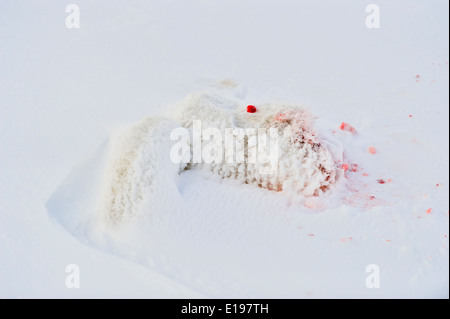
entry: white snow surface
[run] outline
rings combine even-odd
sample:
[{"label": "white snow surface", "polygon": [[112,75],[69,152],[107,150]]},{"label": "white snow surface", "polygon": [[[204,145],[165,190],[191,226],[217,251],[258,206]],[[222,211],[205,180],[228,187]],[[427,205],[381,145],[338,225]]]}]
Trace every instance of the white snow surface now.
[{"label": "white snow surface", "polygon": [[[381,28],[366,29],[366,3],[355,1],[188,1],[78,1],[81,21],[79,30],[65,28],[65,1],[0,1],[0,276],[0,298],[93,297],[190,298],[449,298],[449,174],[448,1],[379,1]],[[244,183],[239,179],[225,179],[204,169],[179,170],[180,166],[161,155],[171,152],[167,137],[180,124],[187,127],[193,117],[206,114],[209,125],[222,118],[218,114],[199,111],[198,103],[189,103],[190,92],[205,92],[226,113],[230,103],[243,113],[233,117],[240,124],[247,121],[246,105],[255,105],[261,113],[266,105],[300,105],[315,117],[314,127],[334,158],[339,175],[337,183],[319,197],[279,192]],[[80,288],[70,289],[65,286],[67,264],[80,266]],[[368,288],[366,266],[373,264],[380,266],[380,288]],[[356,134],[339,129],[343,121],[356,129]],[[345,174],[340,165],[350,165]]]}]

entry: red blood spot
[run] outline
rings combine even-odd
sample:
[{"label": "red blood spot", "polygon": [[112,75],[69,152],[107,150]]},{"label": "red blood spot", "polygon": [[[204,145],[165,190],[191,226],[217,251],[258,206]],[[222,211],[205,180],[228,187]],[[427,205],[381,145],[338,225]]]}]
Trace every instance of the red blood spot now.
[{"label": "red blood spot", "polygon": [[369,174],[368,173],[364,173],[361,175],[365,176],[369,176]]},{"label": "red blood spot", "polygon": [[353,172],[357,172],[358,170],[358,164],[353,163],[353,164],[350,165],[350,170]]},{"label": "red blood spot", "polygon": [[392,179],[389,178],[387,181],[388,183],[392,182]]},{"label": "red blood spot", "polygon": [[340,241],[342,242],[346,242],[352,240],[352,237],[343,237],[345,238],[341,238]]},{"label": "red blood spot", "polygon": [[416,79],[419,79],[420,77],[420,75],[416,75]]},{"label": "red blood spot", "polygon": [[447,235],[444,235],[444,238],[447,238]]},{"label": "red blood spot", "polygon": [[286,117],[285,119],[286,114],[282,113],[277,115],[276,114],[275,120],[278,121],[286,121]]},{"label": "red blood spot", "polygon": [[432,208],[430,208],[426,210],[427,215],[428,214],[431,214],[432,210]]},{"label": "red blood spot", "polygon": [[414,117],[412,116],[414,115],[409,115],[410,118]]},{"label": "red blood spot", "polygon": [[371,199],[369,200],[374,200],[375,199],[375,195],[374,197],[373,195],[369,197]]},{"label": "red blood spot", "polygon": [[391,242],[391,240],[389,239],[387,239],[386,242]]},{"label": "red blood spot", "polygon": [[381,184],[385,184],[385,181],[382,179],[378,179],[377,182]]},{"label": "red blood spot", "polygon": [[439,187],[440,186],[439,182],[437,185],[436,183],[436,187]]},{"label": "red blood spot", "polygon": [[376,151],[375,147],[372,146],[368,148],[369,153],[374,154],[376,153]]},{"label": "red blood spot", "polygon": [[304,206],[311,209],[317,209],[318,207],[318,205],[316,201],[313,198],[309,198],[305,200]]},{"label": "red blood spot", "polygon": [[342,169],[345,171],[347,171],[349,167],[348,164],[342,164],[341,166],[341,170]]},{"label": "red blood spot", "polygon": [[353,134],[357,133],[356,132],[356,129],[349,124],[344,122],[342,122],[340,126],[340,129],[343,131],[347,131]]},{"label": "red blood spot", "polygon": [[308,234],[308,236],[312,236],[311,237],[315,235],[313,234]]},{"label": "red blood spot", "polygon": [[250,113],[255,113],[257,111],[255,106],[251,105],[248,105],[247,108],[247,112]]}]

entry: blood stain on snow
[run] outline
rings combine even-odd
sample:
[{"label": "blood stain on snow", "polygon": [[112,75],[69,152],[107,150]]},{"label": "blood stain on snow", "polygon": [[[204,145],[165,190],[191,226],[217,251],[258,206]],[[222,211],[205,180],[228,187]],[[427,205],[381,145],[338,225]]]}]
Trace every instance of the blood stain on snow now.
[{"label": "blood stain on snow", "polygon": [[391,240],[389,239],[387,239],[386,242],[391,242]]},{"label": "blood stain on snow", "polygon": [[428,214],[431,214],[432,212],[432,208],[430,208],[426,210],[427,215]]},{"label": "blood stain on snow", "polygon": [[355,172],[359,171],[358,170],[358,164],[353,163],[353,164],[350,165],[350,171]]},{"label": "blood stain on snow", "polygon": [[383,179],[379,179],[376,181],[380,184],[385,184],[386,183]]},{"label": "blood stain on snow", "polygon": [[372,154],[376,154],[376,150],[375,147],[371,146],[368,148],[369,153]]},{"label": "blood stain on snow", "polygon": [[354,238],[350,237],[344,237],[340,239],[340,242],[344,242],[342,243],[350,241]]},{"label": "blood stain on snow", "polygon": [[343,169],[345,171],[347,171],[349,167],[349,165],[347,164],[343,164],[341,165],[341,169]]},{"label": "blood stain on snow", "polygon": [[410,118],[414,117],[412,116],[414,115],[409,115]]},{"label": "blood stain on snow", "polygon": [[313,237],[315,235],[313,234],[308,234],[308,236]]},{"label": "blood stain on snow", "polygon": [[368,176],[370,175],[367,173],[363,173],[362,175],[367,177]]},{"label": "blood stain on snow", "polygon": [[313,199],[313,198],[309,198],[305,200],[304,205],[306,207],[310,209],[314,209],[318,208],[318,204],[317,204],[316,200]]},{"label": "blood stain on snow", "polygon": [[364,194],[363,194],[359,192],[351,196],[343,198],[343,202],[348,205],[352,207],[360,207],[366,209],[373,209],[371,208],[378,206],[384,205],[388,204],[384,201],[372,195]]},{"label": "blood stain on snow", "polygon": [[340,126],[340,128],[342,131],[346,131],[351,133],[354,134],[356,133],[356,129],[352,126],[349,124],[345,122],[342,122]]}]

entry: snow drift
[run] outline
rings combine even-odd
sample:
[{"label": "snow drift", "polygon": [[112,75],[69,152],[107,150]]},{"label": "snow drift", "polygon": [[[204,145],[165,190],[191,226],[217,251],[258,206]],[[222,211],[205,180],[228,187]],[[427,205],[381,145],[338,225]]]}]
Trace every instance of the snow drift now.
[{"label": "snow drift", "polygon": [[[286,104],[258,104],[257,113],[247,113],[244,105],[238,101],[224,98],[217,94],[205,93],[193,93],[179,103],[174,114],[175,120],[157,117],[148,117],[138,123],[122,129],[111,138],[108,145],[108,153],[103,178],[103,184],[97,210],[100,217],[107,223],[115,224],[126,218],[149,212],[142,212],[142,207],[149,207],[177,184],[177,176],[187,170],[208,170],[224,178],[232,178],[243,184],[252,184],[269,190],[282,191],[295,197],[298,201],[309,196],[318,196],[329,189],[335,184],[340,173],[333,158],[324,141],[313,128],[313,116],[298,106]],[[171,133],[181,125],[192,133],[194,121],[199,121],[205,130],[216,129],[220,135],[220,158],[206,163],[202,157],[197,163],[192,160],[198,155],[191,155],[195,150],[195,142],[191,139],[179,142],[184,143],[189,152],[189,161],[176,163],[170,155],[175,146]],[[251,155],[260,157],[267,152],[265,143],[274,144],[273,139],[260,141],[260,129],[274,129],[276,134],[276,145],[269,145],[269,151],[277,158],[273,161],[250,160]],[[201,149],[205,149],[211,141],[209,136],[205,132],[197,132]],[[232,130],[231,143],[223,143],[222,136],[226,136],[226,129]],[[240,151],[242,155],[242,161],[237,158]]]}]

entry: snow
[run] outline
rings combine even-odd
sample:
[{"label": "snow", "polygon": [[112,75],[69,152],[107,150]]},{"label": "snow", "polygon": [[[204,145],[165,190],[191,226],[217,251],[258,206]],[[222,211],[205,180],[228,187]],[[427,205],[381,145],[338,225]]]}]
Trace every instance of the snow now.
[{"label": "snow", "polygon": [[[301,195],[311,196],[321,194],[336,182],[337,174],[332,155],[326,144],[333,146],[341,151],[334,157],[338,159],[342,158],[342,146],[331,136],[327,142],[319,137],[313,126],[314,119],[310,113],[299,106],[282,103],[258,103],[258,111],[249,113],[242,100],[226,99],[217,94],[205,93],[194,93],[185,98],[173,113],[175,118],[182,127],[194,130],[191,137],[182,138],[188,142],[193,153],[190,168],[203,167],[225,178],[234,178],[246,184],[254,184],[267,189],[290,191],[296,196]],[[195,136],[201,136],[196,143]],[[172,148],[183,148],[175,145]]]},{"label": "snow", "polygon": [[[381,29],[366,29],[365,4],[351,1],[230,1],[218,3],[195,0],[188,3],[172,1],[76,1],[80,8],[80,29],[68,29],[64,26],[66,1],[44,1],[0,2],[0,297],[106,297],[195,298],[203,297],[302,298],[333,297],[387,298],[449,298],[448,192],[449,180],[448,3],[444,1],[379,1]],[[334,156],[342,151],[341,163],[349,166],[339,183],[326,194],[295,201],[289,195],[222,178],[205,170],[189,170],[177,175],[177,166],[170,161],[159,161],[153,152],[162,146],[138,140],[131,129],[164,116],[154,130],[162,137],[180,122],[173,108],[190,93],[200,91],[237,102],[246,116],[246,105],[265,105],[301,104],[317,118],[314,125]],[[136,206],[115,207],[125,218],[105,222],[103,212],[112,210],[97,203],[109,203],[107,185],[115,185],[121,194],[135,194],[130,202],[142,201]],[[125,153],[140,159],[139,171],[133,165],[120,183],[114,183],[114,163]],[[80,289],[68,289],[65,285],[67,264],[80,265]],[[366,288],[367,266],[375,263],[380,268],[380,288]],[[343,122],[355,128],[354,132],[339,129]]]}]

